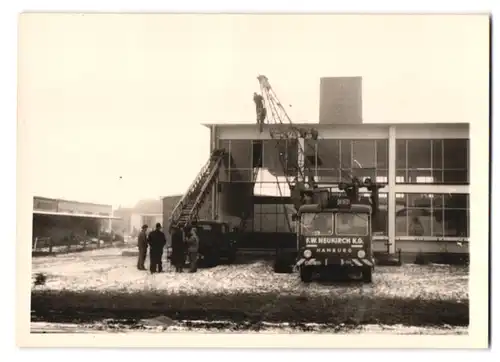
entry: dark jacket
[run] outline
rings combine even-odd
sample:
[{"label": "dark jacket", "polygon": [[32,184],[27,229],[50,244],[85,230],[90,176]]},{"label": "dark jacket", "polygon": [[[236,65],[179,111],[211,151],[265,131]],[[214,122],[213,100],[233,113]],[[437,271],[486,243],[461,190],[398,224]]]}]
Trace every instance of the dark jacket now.
[{"label": "dark jacket", "polygon": [[183,253],[185,248],[185,244],[183,238],[182,231],[180,230],[175,230],[172,234],[172,248],[174,253],[180,252]]},{"label": "dark jacket", "polygon": [[145,231],[141,231],[138,236],[138,246],[140,249],[147,248],[148,246],[147,235]]},{"label": "dark jacket", "polygon": [[181,262],[185,259],[185,255],[186,247],[183,237],[182,231],[180,230],[175,230],[172,234],[172,261],[176,263],[180,263]]},{"label": "dark jacket", "polygon": [[194,252],[198,252],[199,248],[199,237],[195,234],[193,233],[187,240],[188,247],[188,251],[191,253]]},{"label": "dark jacket", "polygon": [[156,251],[161,250],[165,247],[166,243],[166,238],[164,233],[160,230],[155,230],[151,232],[150,232],[147,240],[149,245],[151,249]]}]

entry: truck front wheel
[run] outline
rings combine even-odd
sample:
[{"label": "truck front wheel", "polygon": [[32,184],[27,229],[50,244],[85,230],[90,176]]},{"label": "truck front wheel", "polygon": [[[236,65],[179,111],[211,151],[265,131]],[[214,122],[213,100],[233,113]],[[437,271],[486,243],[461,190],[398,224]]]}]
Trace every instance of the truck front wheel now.
[{"label": "truck front wheel", "polygon": [[312,281],[313,273],[313,268],[310,266],[301,266],[300,269],[300,275],[301,281],[305,283],[309,283]]},{"label": "truck front wheel", "polygon": [[363,268],[362,273],[362,279],[364,283],[372,283],[372,268]]}]

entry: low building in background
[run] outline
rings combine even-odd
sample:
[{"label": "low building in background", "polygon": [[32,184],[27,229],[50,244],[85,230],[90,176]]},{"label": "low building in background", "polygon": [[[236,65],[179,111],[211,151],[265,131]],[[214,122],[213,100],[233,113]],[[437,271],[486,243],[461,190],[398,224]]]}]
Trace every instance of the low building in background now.
[{"label": "low building in background", "polygon": [[[112,234],[112,220],[116,218],[113,214],[111,205],[74,201],[41,197],[35,196],[33,200],[33,227],[32,231],[33,243],[34,248],[41,245],[40,241],[44,240],[45,244],[49,244],[52,246],[69,245],[79,242],[85,243],[89,240],[97,240],[105,239],[111,241],[115,237]],[[50,240],[50,244],[45,241]]]},{"label": "low building in background", "polygon": [[170,210],[180,198],[180,196],[169,196],[165,198],[151,199],[145,199],[138,201],[134,207],[128,208],[119,208],[114,211],[114,216],[121,219],[113,221],[113,230],[133,237],[137,236],[143,224],[149,225],[150,230],[158,223],[165,224],[163,212],[165,200],[167,200],[166,210]]}]

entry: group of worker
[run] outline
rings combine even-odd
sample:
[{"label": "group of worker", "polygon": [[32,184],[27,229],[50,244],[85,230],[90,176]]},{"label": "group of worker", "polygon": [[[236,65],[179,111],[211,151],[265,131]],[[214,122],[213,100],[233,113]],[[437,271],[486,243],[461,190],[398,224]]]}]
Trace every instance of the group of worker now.
[{"label": "group of worker", "polygon": [[[197,267],[199,244],[199,238],[197,234],[196,228],[192,227],[185,230],[175,227],[171,229],[172,241],[172,247],[171,262],[175,267],[175,272],[182,272],[186,259],[186,253],[189,257],[190,265],[190,272],[197,272]],[[147,234],[148,225],[143,225],[141,231],[138,236],[138,247],[139,251],[137,267],[140,270],[146,270],[145,263],[148,247],[150,255],[150,273],[162,273],[163,269],[162,260],[163,252],[167,242],[165,233],[161,229],[161,224],[157,223],[154,230]]]}]

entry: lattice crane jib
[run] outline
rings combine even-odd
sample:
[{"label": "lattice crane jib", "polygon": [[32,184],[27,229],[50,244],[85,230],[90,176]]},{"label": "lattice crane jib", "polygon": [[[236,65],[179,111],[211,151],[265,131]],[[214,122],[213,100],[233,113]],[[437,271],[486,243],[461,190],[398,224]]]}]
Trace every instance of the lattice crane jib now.
[{"label": "lattice crane jib", "polygon": [[[267,77],[263,75],[257,76],[260,86],[261,94],[254,94],[254,100],[256,101],[257,121],[262,132],[264,124],[268,125],[271,138],[277,141],[276,146],[281,166],[286,177],[287,184],[290,189],[292,199],[296,210],[302,204],[304,192],[317,187],[314,177],[313,166],[306,158],[305,147],[311,139],[315,141],[318,137],[318,132],[313,128],[309,129],[295,126],[272,87]],[[290,161],[288,157],[287,146],[293,139],[297,145],[298,155],[297,160]],[[290,172],[294,173],[290,178]]]}]

